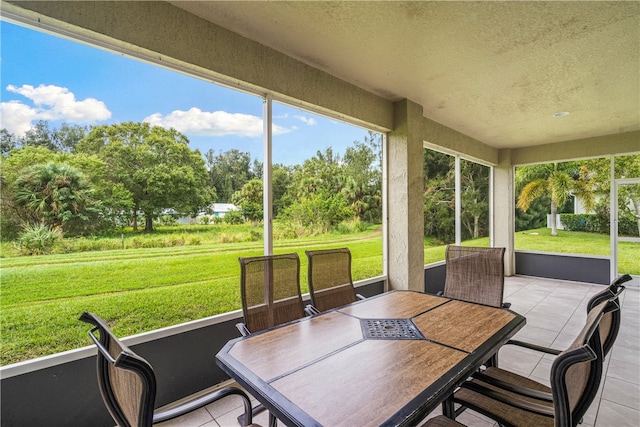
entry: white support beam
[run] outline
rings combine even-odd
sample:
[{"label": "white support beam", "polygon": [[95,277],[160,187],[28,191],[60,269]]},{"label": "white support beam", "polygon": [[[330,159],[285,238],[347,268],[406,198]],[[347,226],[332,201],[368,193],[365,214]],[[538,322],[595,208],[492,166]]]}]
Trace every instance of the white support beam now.
[{"label": "white support beam", "polygon": [[273,225],[272,192],[272,96],[268,94],[264,97],[263,110],[263,141],[264,145],[263,149],[264,153],[263,160],[263,224],[264,254],[269,255],[273,254],[273,246],[272,229]]}]

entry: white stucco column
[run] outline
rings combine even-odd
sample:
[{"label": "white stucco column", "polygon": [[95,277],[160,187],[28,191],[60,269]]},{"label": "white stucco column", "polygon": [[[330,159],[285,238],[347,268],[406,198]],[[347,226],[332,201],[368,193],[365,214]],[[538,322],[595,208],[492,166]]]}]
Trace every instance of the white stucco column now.
[{"label": "white stucco column", "polygon": [[423,176],[422,107],[408,99],[395,103],[394,130],[388,135],[388,234],[389,238],[388,255],[389,264],[388,269],[389,289],[406,289],[424,292],[424,255],[423,232],[424,227],[423,208]]},{"label": "white stucco column", "polygon": [[514,181],[514,169],[512,165],[510,149],[503,149],[499,151],[499,163],[494,169],[494,189],[493,193],[494,197],[494,246],[499,247],[505,247],[505,275],[510,276],[515,275],[515,246],[514,242],[515,224],[515,204]]}]

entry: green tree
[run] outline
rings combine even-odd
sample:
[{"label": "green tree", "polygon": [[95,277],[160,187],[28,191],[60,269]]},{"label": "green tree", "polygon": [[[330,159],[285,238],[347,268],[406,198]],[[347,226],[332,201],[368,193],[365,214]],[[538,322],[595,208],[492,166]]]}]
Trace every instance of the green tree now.
[{"label": "green tree", "polygon": [[74,152],[79,143],[87,134],[89,130],[87,127],[75,125],[70,125],[66,123],[62,123],[60,127],[51,131],[50,138],[54,146],[57,150],[69,152]]},{"label": "green tree", "polygon": [[235,192],[241,190],[245,183],[254,177],[250,169],[250,156],[248,152],[242,152],[236,149],[232,149],[216,155],[214,150],[209,150],[205,155],[208,174],[208,184],[215,189],[219,201],[227,203],[230,202]]},{"label": "green tree", "polygon": [[[618,195],[619,203],[624,206],[621,208],[628,212],[629,216],[634,218],[637,226],[637,231],[636,236],[640,236],[640,184],[629,184],[620,187]],[[625,178],[636,178],[640,177],[640,155],[618,156],[615,160],[616,177]]]},{"label": "green tree", "polygon": [[16,182],[23,172],[30,167],[39,163],[46,163],[52,160],[56,154],[44,147],[25,147],[11,150],[6,157],[2,157],[2,164],[0,169],[2,180],[0,187],[0,214],[2,235],[3,239],[8,239],[15,238],[25,225],[29,223],[30,218],[24,206],[17,203],[16,198]]},{"label": "green tree", "polygon": [[516,209],[515,220],[515,231],[520,231],[541,228],[546,226],[547,213],[550,205],[550,201],[548,197],[543,196],[536,199],[532,202],[529,208],[526,212],[518,208]]},{"label": "green tree", "polygon": [[247,219],[253,222],[253,226],[258,226],[259,221],[263,218],[263,182],[257,178],[249,181],[243,186],[241,190],[235,193],[232,198],[233,204],[240,207],[243,216]]},{"label": "green tree", "polygon": [[293,202],[287,191],[288,187],[293,184],[293,169],[291,166],[287,166],[280,164],[274,164],[272,167],[272,193],[273,201],[272,199],[273,216],[276,217],[288,207]]},{"label": "green tree", "polygon": [[349,205],[358,220],[364,220],[375,222],[381,222],[382,204],[381,139],[381,135],[370,132],[363,143],[355,140],[352,146],[347,148],[342,160],[342,189]]},{"label": "green tree", "polygon": [[78,223],[87,222],[98,217],[101,211],[98,201],[94,199],[92,188],[79,171],[67,164],[61,164],[50,162],[45,164],[37,164],[25,170],[24,174],[17,178],[15,198],[16,203],[24,208],[28,224],[42,224],[62,232],[74,231],[83,227]]},{"label": "green tree", "polygon": [[256,159],[253,159],[253,164],[250,170],[249,176],[253,178],[263,179],[264,167],[263,163]]},{"label": "green tree", "polygon": [[188,146],[188,140],[185,136],[173,129],[168,129],[143,123],[126,122],[118,124],[93,127],[89,134],[76,146],[79,152],[94,153],[108,165],[107,179],[130,193],[132,200],[132,224],[135,231],[138,227],[137,212],[142,212],[145,219],[145,232],[153,232],[153,219],[167,209],[194,216],[202,209],[215,200],[215,193],[207,185],[207,172],[204,161],[198,150],[191,150]]},{"label": "green tree", "polygon": [[551,236],[557,236],[557,226],[556,219],[559,207],[564,206],[572,195],[580,197],[587,210],[592,210],[595,205],[594,187],[587,167],[576,162],[566,162],[526,166],[516,169],[516,186],[523,186],[519,194],[516,206],[526,212],[534,200],[543,196],[548,196],[550,200],[550,210]]},{"label": "green tree", "polygon": [[21,139],[21,146],[43,147],[56,152],[58,148],[52,139],[52,132],[49,128],[49,125],[47,121],[40,120],[29,130],[25,134]]},{"label": "green tree", "polygon": [[454,157],[443,153],[428,149],[423,149],[424,190],[423,196],[424,210],[424,236],[434,238],[440,242],[449,243],[455,241],[455,180]]},{"label": "green tree", "polygon": [[466,232],[464,237],[476,239],[476,238],[488,235],[489,207],[489,168],[480,164],[465,160],[461,160],[461,223]]},{"label": "green tree", "polygon": [[15,184],[20,176],[24,175],[26,170],[34,165],[52,162],[59,164],[66,164],[80,171],[92,189],[93,199],[101,201],[98,207],[102,210],[99,220],[76,223],[83,226],[81,230],[74,231],[92,232],[108,228],[114,228],[128,223],[132,206],[132,196],[123,186],[106,180],[106,176],[109,171],[108,165],[96,156],[83,153],[77,154],[59,151],[54,152],[44,147],[25,146],[11,151],[9,156],[2,158],[2,177],[0,214],[3,238],[13,238],[21,228],[29,219],[24,206],[18,205],[15,197],[17,189]]},{"label": "green tree", "polygon": [[[316,192],[308,192],[289,206],[285,211],[286,218],[296,223],[300,228],[304,229],[310,234],[322,234],[331,231],[333,227],[353,215],[342,192],[335,193],[335,192],[330,193],[323,189]],[[303,185],[309,184],[309,181],[302,184]]]},{"label": "green tree", "polygon": [[[324,189],[336,192],[340,191],[344,184],[343,176],[341,169],[341,165],[342,161],[339,155],[334,154],[332,147],[328,147],[323,151],[317,151],[315,156],[304,161],[302,165],[296,165],[294,168],[294,182],[306,180],[310,183],[309,178],[313,179],[313,186],[317,189]],[[310,190],[302,186],[298,188],[298,194],[305,195]]]},{"label": "green tree", "polygon": [[48,122],[40,120],[21,138],[18,137],[4,129],[0,129],[0,151],[3,156],[7,156],[12,149],[24,147],[43,147],[55,152],[62,151],[73,152],[76,146],[84,137],[88,131],[87,127],[62,123],[59,129],[50,129]]},{"label": "green tree", "polygon": [[328,147],[323,151],[317,151],[316,155],[306,161],[301,165],[295,165],[292,179],[293,185],[289,186],[286,196],[291,198],[291,203],[284,211],[283,215],[311,234],[328,232],[337,224],[354,215],[349,206],[343,191],[345,181],[340,157],[334,154],[332,148]]},{"label": "green tree", "polygon": [[445,176],[437,176],[430,179],[424,191],[424,233],[425,237],[432,237],[444,243],[450,243],[455,241],[455,208],[454,189],[449,179]]},{"label": "green tree", "polygon": [[0,154],[4,157],[9,155],[10,151],[18,147],[19,143],[19,139],[15,135],[11,133],[3,127],[0,131]]},{"label": "green tree", "polygon": [[[604,213],[603,217],[608,218],[610,195],[610,162],[608,158],[591,160],[587,162],[589,169],[594,172],[594,180],[596,191],[601,197],[598,210]],[[638,234],[640,234],[640,185],[635,184],[631,185],[624,185],[619,188],[618,201],[619,216],[626,217],[637,224]],[[632,178],[636,178],[640,177],[640,155],[616,156],[614,160],[614,175],[616,179]],[[608,227],[608,220],[602,225]]]}]

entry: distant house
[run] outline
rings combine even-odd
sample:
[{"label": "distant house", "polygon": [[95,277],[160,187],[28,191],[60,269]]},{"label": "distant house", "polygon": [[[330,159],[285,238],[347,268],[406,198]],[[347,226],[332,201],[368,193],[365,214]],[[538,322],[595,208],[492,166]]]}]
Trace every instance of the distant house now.
[{"label": "distant house", "polygon": [[[240,210],[236,205],[229,203],[215,203],[209,206],[208,210],[212,212],[211,216],[223,218],[227,212],[234,210]],[[203,214],[198,216],[205,215]]]},{"label": "distant house", "polygon": [[178,219],[178,223],[183,224],[196,224],[200,223],[201,218],[205,217],[214,218],[212,217],[224,218],[225,214],[230,211],[239,209],[236,205],[229,203],[215,203],[210,205],[199,213],[196,217],[182,217]]}]

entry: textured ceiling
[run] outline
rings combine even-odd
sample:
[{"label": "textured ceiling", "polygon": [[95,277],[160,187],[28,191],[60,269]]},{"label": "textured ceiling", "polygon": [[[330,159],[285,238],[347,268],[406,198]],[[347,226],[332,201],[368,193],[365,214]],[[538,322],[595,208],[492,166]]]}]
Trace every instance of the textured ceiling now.
[{"label": "textured ceiling", "polygon": [[[200,17],[390,100],[409,99],[423,106],[425,116],[497,148],[518,147],[640,130],[640,1],[597,2],[541,2],[533,1],[491,2],[462,2],[332,1],[328,2],[294,1],[259,2],[253,1],[172,1],[171,3]],[[569,111],[569,116],[554,118],[553,113]]]}]

